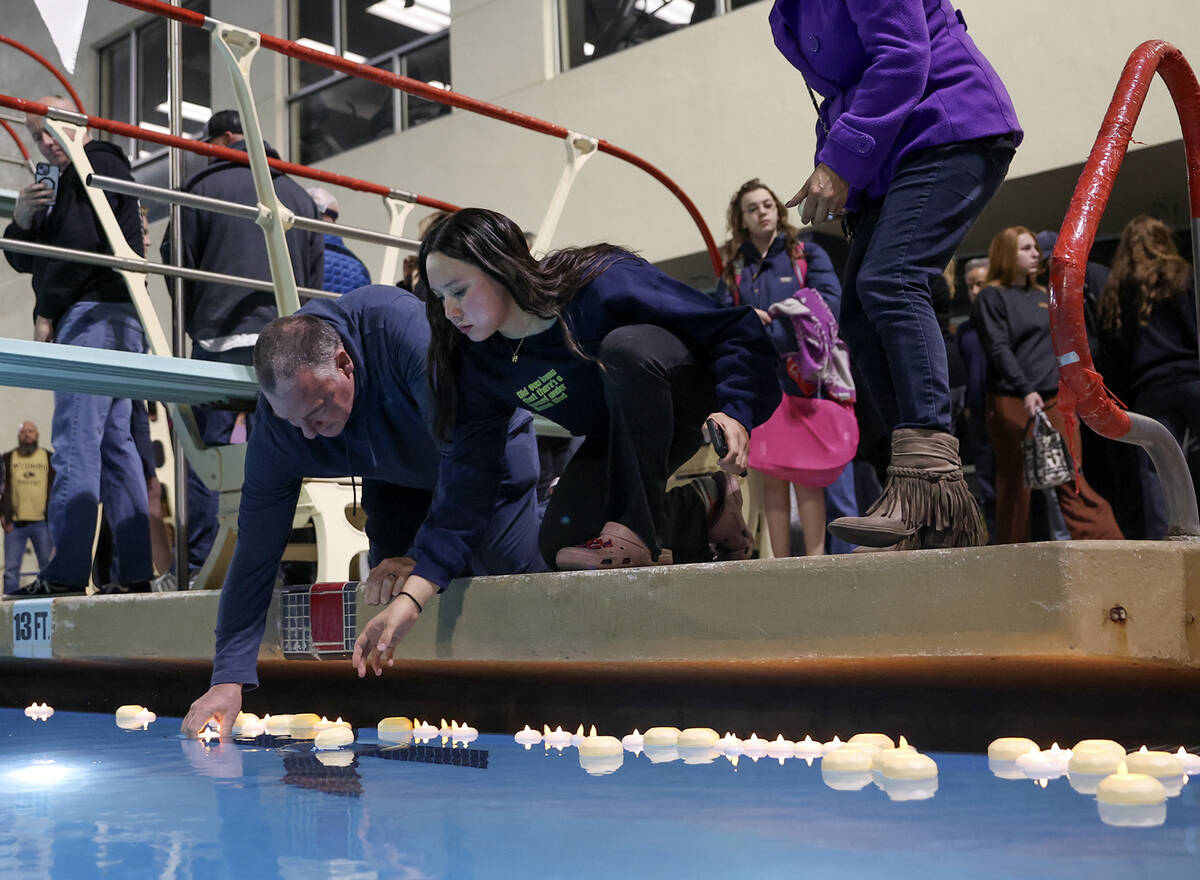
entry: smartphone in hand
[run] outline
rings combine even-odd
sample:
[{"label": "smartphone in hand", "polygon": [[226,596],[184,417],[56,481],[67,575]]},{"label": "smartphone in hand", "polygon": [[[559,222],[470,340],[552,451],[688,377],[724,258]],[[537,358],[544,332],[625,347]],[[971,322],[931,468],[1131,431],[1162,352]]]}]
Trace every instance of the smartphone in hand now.
[{"label": "smartphone in hand", "polygon": [[710,440],[717,457],[723,459],[728,455],[729,449],[723,428],[713,419],[709,417],[706,422]]},{"label": "smartphone in hand", "polygon": [[51,189],[57,190],[60,174],[60,168],[56,165],[49,163],[37,163],[35,167],[35,183],[45,183],[49,185]]}]

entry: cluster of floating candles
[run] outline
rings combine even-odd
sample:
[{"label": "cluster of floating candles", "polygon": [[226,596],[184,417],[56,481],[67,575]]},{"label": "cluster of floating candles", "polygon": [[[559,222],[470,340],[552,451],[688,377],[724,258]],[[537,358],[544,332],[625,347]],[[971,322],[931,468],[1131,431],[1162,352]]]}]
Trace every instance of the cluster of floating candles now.
[{"label": "cluster of floating candles", "polygon": [[1150,750],[1145,746],[1129,754],[1120,743],[1105,739],[1084,739],[1070,749],[1061,749],[1056,742],[1049,750],[1040,750],[1035,741],[1020,737],[1005,737],[992,741],[988,751],[990,769],[996,776],[1006,779],[1029,778],[1045,788],[1048,780],[1066,775],[1072,788],[1083,795],[1096,795],[1100,819],[1110,825],[1148,827],[1164,824],[1167,798],[1179,795],[1190,773],[1200,772],[1200,756],[1192,755],[1181,747],[1176,753]]},{"label": "cluster of floating candles", "polygon": [[35,721],[45,721],[54,715],[55,710],[43,701],[40,705],[35,702],[24,709],[25,716]]},{"label": "cluster of floating candles", "polygon": [[118,727],[128,730],[146,730],[150,724],[156,720],[156,715],[145,707],[140,705],[129,704],[120,706],[115,713],[115,722]]}]

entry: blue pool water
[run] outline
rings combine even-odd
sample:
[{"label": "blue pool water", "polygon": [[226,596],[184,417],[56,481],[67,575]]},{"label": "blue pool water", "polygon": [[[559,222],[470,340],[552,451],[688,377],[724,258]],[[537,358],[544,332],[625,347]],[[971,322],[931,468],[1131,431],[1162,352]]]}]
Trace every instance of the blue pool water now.
[{"label": "blue pool water", "polygon": [[982,755],[937,754],[940,787],[932,800],[895,802],[873,784],[859,791],[835,791],[823,784],[818,763],[741,760],[736,770],[723,758],[710,765],[660,764],[627,753],[621,770],[603,777],[586,774],[574,749],[546,753],[541,745],[527,751],[508,736],[483,736],[467,749],[379,748],[372,728],[361,729],[352,767],[325,767],[302,745],[229,744],[213,747],[177,738],[178,719],[160,719],[146,731],[121,731],[110,716],[58,713],[46,723],[34,723],[17,710],[0,710],[0,878],[178,878],[182,880],[301,880],[335,878],[597,878],[601,877],[788,878],[1193,878],[1200,877],[1200,785],[1193,783],[1169,803],[1166,825],[1144,830],[1102,825],[1094,798],[1078,794],[1061,778],[1042,789],[1028,781],[1005,781],[992,776]]}]

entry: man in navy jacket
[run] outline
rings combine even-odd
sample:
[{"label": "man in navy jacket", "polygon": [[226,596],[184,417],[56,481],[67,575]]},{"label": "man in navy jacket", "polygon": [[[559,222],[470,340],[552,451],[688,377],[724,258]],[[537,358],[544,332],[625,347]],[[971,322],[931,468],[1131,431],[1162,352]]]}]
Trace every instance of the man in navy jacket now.
[{"label": "man in navy jacket", "polygon": [[[433,404],[424,363],[430,336],[423,303],[411,294],[391,286],[369,286],[333,300],[312,300],[295,315],[272,322],[261,334],[255,350],[255,365],[263,390],[249,443],[238,523],[239,539],[221,596],[216,632],[216,647],[211,689],[193,704],[182,726],[192,736],[213,716],[227,734],[241,706],[242,686],[257,687],[256,663],[277,570],[290,534],[302,477],[362,477],[372,571],[368,577],[367,600],[389,601],[404,581],[413,561],[404,558],[431,502],[441,454],[432,437]],[[537,545],[536,489],[538,461],[531,417],[522,410],[510,420],[503,481],[481,549],[470,561],[470,574],[512,573],[545,570]]]}]

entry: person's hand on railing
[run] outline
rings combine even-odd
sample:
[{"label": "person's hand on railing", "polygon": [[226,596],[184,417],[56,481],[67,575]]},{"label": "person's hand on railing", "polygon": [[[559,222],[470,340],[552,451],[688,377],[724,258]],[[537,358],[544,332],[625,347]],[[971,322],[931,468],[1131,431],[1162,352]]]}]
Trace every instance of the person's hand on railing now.
[{"label": "person's hand on railing", "polygon": [[55,202],[55,188],[44,182],[36,182],[26,186],[19,191],[13,210],[13,218],[18,227],[27,231],[32,229],[38,214],[47,209]]},{"label": "person's hand on railing", "polygon": [[1032,392],[1023,398],[1023,405],[1025,413],[1029,419],[1034,419],[1039,412],[1044,410],[1044,401],[1038,392]]}]

